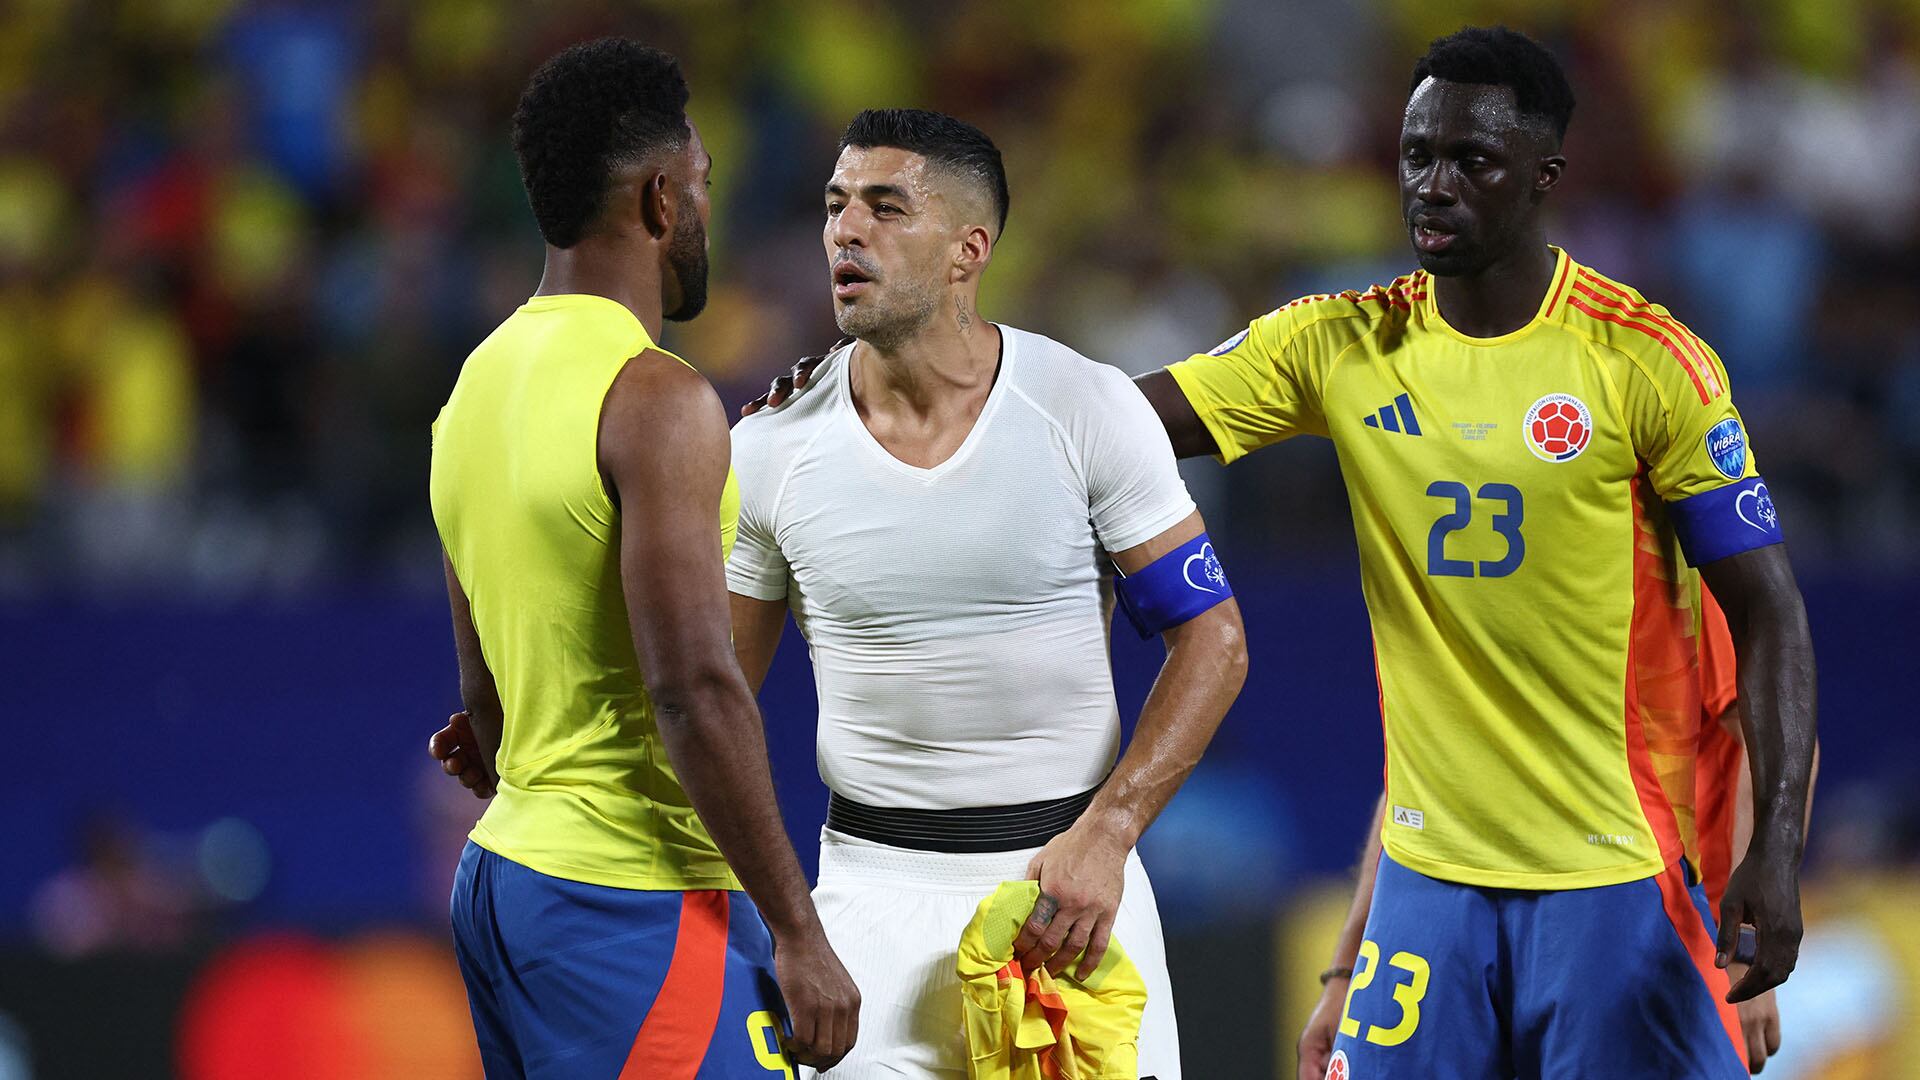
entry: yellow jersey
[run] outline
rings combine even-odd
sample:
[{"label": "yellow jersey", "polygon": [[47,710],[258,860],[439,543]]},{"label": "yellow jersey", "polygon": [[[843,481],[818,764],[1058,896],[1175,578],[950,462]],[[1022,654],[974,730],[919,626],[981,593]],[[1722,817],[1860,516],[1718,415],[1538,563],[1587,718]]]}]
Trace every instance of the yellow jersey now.
[{"label": "yellow jersey", "polygon": [[[479,846],[545,874],[604,886],[668,890],[740,888],[670,767],[634,651],[620,574],[619,511],[605,488],[596,453],[600,416],[608,388],[630,358],[656,347],[638,319],[622,304],[593,295],[533,296],[472,352],[434,426],[430,500],[439,535],[465,593],[504,711],[497,794],[470,835]],[[730,551],[738,512],[738,487],[730,470],[714,540]]]},{"label": "yellow jersey", "polygon": [[1695,733],[1699,721],[1697,565],[1780,540],[1776,512],[1755,467],[1720,358],[1661,307],[1557,251],[1552,284],[1528,325],[1496,338],[1470,338],[1445,323],[1424,270],[1364,291],[1304,297],[1264,316],[1216,349],[1170,368],[1226,461],[1300,433],[1333,441],[1351,503],[1373,633],[1386,752],[1386,852],[1409,869],[1440,879],[1481,886],[1550,889],[1602,886],[1652,876],[1683,854],[1679,828],[1653,759],[1649,733]]},{"label": "yellow jersey", "polygon": [[1135,1080],[1138,1076],[1138,1037],[1148,996],[1147,986],[1117,938],[1112,938],[1100,964],[1083,982],[1068,971],[1052,977],[1043,966],[1027,973],[1012,957],[1013,944],[1040,894],[1038,881],[1004,881],[979,906],[957,943],[956,970],[962,985],[962,1018],[968,1053],[967,1080]]}]

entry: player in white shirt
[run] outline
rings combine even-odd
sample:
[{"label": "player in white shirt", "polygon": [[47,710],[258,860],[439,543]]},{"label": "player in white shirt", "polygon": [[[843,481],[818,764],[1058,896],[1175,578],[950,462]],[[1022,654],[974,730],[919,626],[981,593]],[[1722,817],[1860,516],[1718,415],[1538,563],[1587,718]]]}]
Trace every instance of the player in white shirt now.
[{"label": "player in white shirt", "polygon": [[[763,681],[790,608],[811,649],[819,700],[818,767],[832,794],[815,898],[830,939],[863,993],[860,1040],[832,1078],[966,1075],[955,946],[976,905],[1003,880],[1037,876],[1043,896],[1015,948],[1022,962],[1089,973],[1114,935],[1144,976],[1150,995],[1139,1042],[1141,1076],[1179,1077],[1178,1045],[1157,910],[1133,845],[1195,765],[1246,674],[1241,620],[1155,412],[1124,375],[1044,337],[981,319],[975,296],[1006,215],[1005,179],[991,141],[961,121],[915,110],[877,110],[854,119],[827,190],[825,236],[839,326],[854,338],[817,371],[812,392],[736,425],[733,451],[742,497],[738,539],[729,564],[736,650],[751,684]],[[1100,580],[1107,552],[1127,579],[1120,586],[1147,629],[1164,632],[1168,656],[1123,758],[1107,643],[1110,610]]]},{"label": "player in white shirt", "polygon": [[[998,152],[981,132],[952,118],[916,110],[871,110],[854,119],[826,192],[825,238],[838,325],[853,338],[814,373],[811,392],[735,426],[734,459],[742,502],[729,574],[736,656],[756,691],[764,680],[790,608],[810,645],[819,698],[818,765],[831,794],[814,897],[831,942],[863,994],[858,1041],[831,1080],[967,1075],[956,945],[977,905],[1004,880],[1038,878],[1041,896],[1014,947],[1021,964],[1088,975],[1117,937],[1149,990],[1138,1042],[1141,1077],[1179,1080],[1178,1038],[1158,914],[1134,845],[1196,764],[1245,678],[1247,658],[1239,609],[1177,470],[1165,427],[1126,376],[1043,336],[984,321],[977,309],[978,286],[1006,218],[1007,190]],[[1109,558],[1124,577],[1117,590],[1139,632],[1162,634],[1168,653],[1123,756],[1107,646],[1112,597],[1101,572]],[[466,761],[457,722],[434,736],[433,754],[482,795],[485,778]]]}]

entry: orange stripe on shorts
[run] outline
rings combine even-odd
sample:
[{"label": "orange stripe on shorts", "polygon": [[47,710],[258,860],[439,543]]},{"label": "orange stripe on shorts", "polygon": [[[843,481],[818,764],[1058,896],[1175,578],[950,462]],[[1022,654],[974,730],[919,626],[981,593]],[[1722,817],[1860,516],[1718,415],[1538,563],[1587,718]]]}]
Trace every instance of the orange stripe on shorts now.
[{"label": "orange stripe on shorts", "polygon": [[619,1080],[693,1080],[702,1064],[716,1028],[723,996],[729,916],[729,895],[723,890],[685,891],[675,945],[666,977],[638,1032]]},{"label": "orange stripe on shorts", "polygon": [[1681,864],[1671,861],[1657,877],[1665,911],[1704,982],[1704,988],[1712,997],[1715,1007],[1737,1059],[1744,1066],[1746,1062],[1745,1041],[1735,1008],[1724,999],[1731,986],[1726,972],[1714,966],[1717,946],[1683,882]]}]

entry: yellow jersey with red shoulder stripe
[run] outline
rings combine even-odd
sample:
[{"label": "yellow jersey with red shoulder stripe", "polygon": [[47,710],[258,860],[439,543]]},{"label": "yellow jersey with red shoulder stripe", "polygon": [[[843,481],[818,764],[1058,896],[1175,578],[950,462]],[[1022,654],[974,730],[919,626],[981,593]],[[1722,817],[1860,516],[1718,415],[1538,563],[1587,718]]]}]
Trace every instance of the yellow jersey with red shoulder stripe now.
[{"label": "yellow jersey with red shoulder stripe", "polygon": [[1305,297],[1258,319],[1232,340],[1169,369],[1228,461],[1299,433],[1333,440],[1351,502],[1373,630],[1387,758],[1385,848],[1397,862],[1431,877],[1474,885],[1542,889],[1595,887],[1653,876],[1683,854],[1678,822],[1653,765],[1649,733],[1698,729],[1695,566],[1780,540],[1776,514],[1756,470],[1720,358],[1661,307],[1557,251],[1552,283],[1530,323],[1498,338],[1471,338],[1445,323],[1424,270],[1364,291]]},{"label": "yellow jersey with red shoulder stripe", "polygon": [[[470,611],[504,711],[497,794],[469,836],[477,845],[543,874],[596,885],[649,890],[739,889],[739,884],[680,785],[659,735],[652,701],[636,658],[621,578],[620,511],[604,484],[598,461],[599,418],[609,389],[629,360],[657,347],[633,312],[606,296],[570,294],[533,296],[472,352],[435,424],[429,489],[435,524]],[[729,470],[712,539],[728,554],[735,539],[739,502],[737,482]]]}]

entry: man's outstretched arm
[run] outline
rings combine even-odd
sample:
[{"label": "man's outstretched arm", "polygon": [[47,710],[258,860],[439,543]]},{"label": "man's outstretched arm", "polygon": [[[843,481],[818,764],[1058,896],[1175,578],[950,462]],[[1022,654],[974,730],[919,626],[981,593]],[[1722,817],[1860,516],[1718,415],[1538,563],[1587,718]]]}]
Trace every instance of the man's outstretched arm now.
[{"label": "man's outstretched arm", "polygon": [[736,659],[717,523],[730,460],[730,440],[722,404],[701,376],[664,354],[647,353],[630,362],[608,391],[598,440],[600,465],[620,505],[621,576],[639,668],[654,704],[657,727],[669,760],[703,823],[759,908],[775,940],[777,978],[793,1020],[793,1051],[803,1062],[822,1068],[840,1059],[855,1042],[859,995],[828,943],[776,805],[758,706]]},{"label": "man's outstretched arm", "polygon": [[1134,383],[1145,396],[1167,431],[1177,457],[1181,459],[1219,454],[1219,448],[1212,434],[1208,431],[1188,398],[1169,371],[1161,369],[1134,378]]},{"label": "man's outstretched arm", "polygon": [[1725,612],[1734,643],[1745,744],[1753,792],[1753,834],[1745,856],[1730,878],[1722,905],[1717,963],[1724,967],[1731,960],[1742,923],[1754,925],[1757,933],[1755,962],[1730,992],[1728,1001],[1743,1001],[1785,981],[1795,966],[1802,929],[1798,884],[1816,735],[1815,666],[1805,609],[1783,544],[1772,544],[1709,562],[1700,568],[1706,584]]}]

